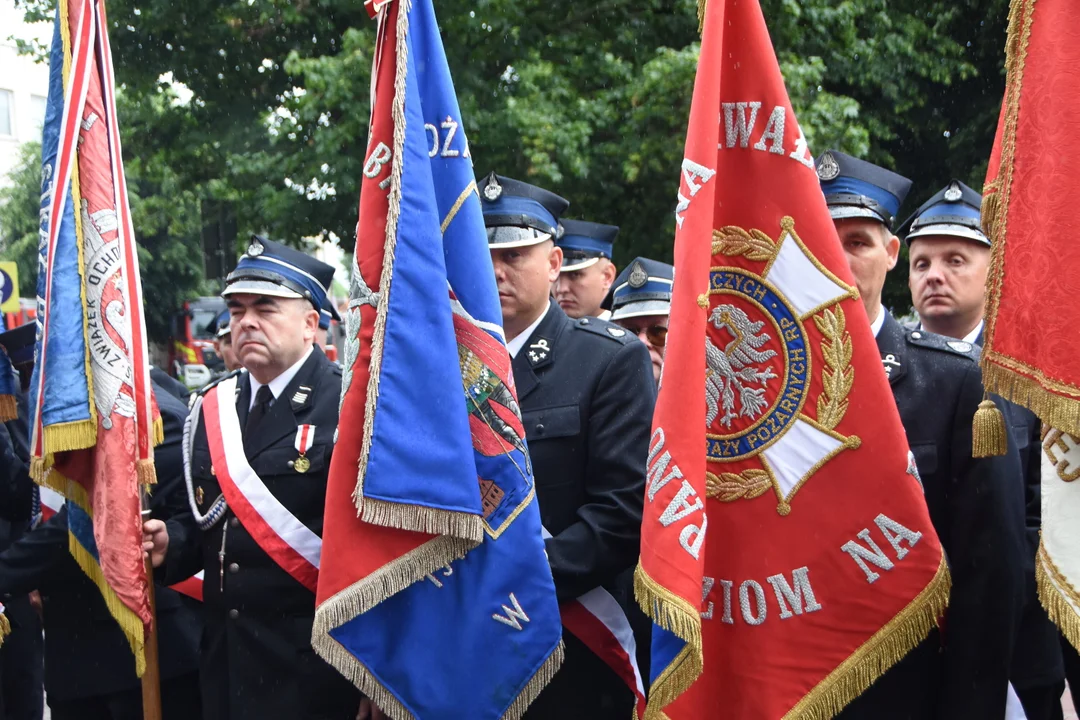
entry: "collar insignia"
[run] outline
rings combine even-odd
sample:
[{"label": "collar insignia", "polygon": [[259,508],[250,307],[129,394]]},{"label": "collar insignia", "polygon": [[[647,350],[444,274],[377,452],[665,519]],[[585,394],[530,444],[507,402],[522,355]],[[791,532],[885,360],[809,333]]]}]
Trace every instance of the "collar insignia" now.
[{"label": "collar insignia", "polygon": [[966,353],[972,351],[972,345],[965,341],[948,341],[947,344],[949,347],[959,352]]},{"label": "collar insignia", "polygon": [[895,355],[890,353],[882,357],[883,368],[887,377],[891,377],[893,368],[899,368],[900,364]]},{"label": "collar insignia", "polygon": [[620,328],[614,327],[608,327],[607,332],[613,337],[620,338],[626,335],[626,331]]},{"label": "collar insignia", "polygon": [[817,175],[821,181],[830,181],[839,176],[840,170],[837,162],[830,152],[825,152],[819,159],[817,167]]}]

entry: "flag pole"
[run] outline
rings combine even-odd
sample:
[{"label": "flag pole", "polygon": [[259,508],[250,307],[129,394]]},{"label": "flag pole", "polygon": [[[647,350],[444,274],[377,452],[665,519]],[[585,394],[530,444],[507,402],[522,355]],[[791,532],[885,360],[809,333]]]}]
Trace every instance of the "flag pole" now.
[{"label": "flag pole", "polygon": [[[145,560],[145,568],[148,586],[148,594],[152,621],[147,635],[144,649],[146,665],[141,681],[144,720],[162,720],[162,712],[160,686],[160,671],[158,645],[158,626],[152,562],[148,554]],[[149,495],[145,486],[141,486],[140,493],[143,520],[150,518]]]}]

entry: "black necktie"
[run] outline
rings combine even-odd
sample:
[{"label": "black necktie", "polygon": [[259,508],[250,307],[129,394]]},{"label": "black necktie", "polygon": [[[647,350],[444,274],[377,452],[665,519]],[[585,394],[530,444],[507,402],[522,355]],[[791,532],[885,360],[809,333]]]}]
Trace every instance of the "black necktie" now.
[{"label": "black necktie", "polygon": [[268,385],[262,385],[257,392],[255,398],[255,402],[249,413],[246,423],[245,430],[245,439],[256,431],[258,426],[265,417],[269,411],[274,398],[271,390]]}]

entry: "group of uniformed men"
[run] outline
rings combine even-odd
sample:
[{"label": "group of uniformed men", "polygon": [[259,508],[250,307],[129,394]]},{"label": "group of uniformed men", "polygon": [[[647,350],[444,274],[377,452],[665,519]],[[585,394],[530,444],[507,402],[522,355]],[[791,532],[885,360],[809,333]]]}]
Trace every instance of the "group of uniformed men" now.
[{"label": "group of uniformed men", "polygon": [[[1039,425],[1033,414],[1009,405],[1010,448],[1004,457],[972,458],[972,418],[984,395],[977,359],[990,242],[979,225],[979,195],[955,180],[894,231],[896,217],[912,183],[882,168],[830,150],[817,160],[820,182],[874,334],[924,487],[930,513],[948,556],[954,584],[944,625],[842,712],[845,718],[1003,718],[1010,681],[1029,719],[1060,718],[1064,676],[1058,634],[1036,599],[1033,564],[1039,525]],[[601,585],[619,598],[639,630],[639,662],[647,663],[648,626],[634,608],[629,581],[638,556],[648,438],[663,362],[674,270],[663,262],[636,257],[617,277],[611,254],[618,227],[562,218],[570,203],[549,191],[492,173],[478,183],[518,397],[530,450],[543,525],[552,533],[546,547],[559,599],[571,599]],[[166,718],[347,720],[381,717],[381,712],[312,651],[314,595],[267,554],[226,501],[210,456],[220,426],[196,416],[186,458],[190,477],[185,486],[179,449],[184,407],[156,386],[166,425],[166,451],[159,451],[155,518],[145,523],[146,549],[157,571]],[[218,330],[219,351],[237,379],[235,400],[246,462],[283,509],[319,535],[337,415],[342,369],[325,358],[316,341],[320,324],[337,315],[327,300],[334,269],[285,245],[256,237],[226,282],[227,313]],[[46,683],[55,718],[140,718],[133,667],[119,630],[108,624],[104,604],[66,554],[62,518],[23,536],[0,556],[0,593],[41,590],[45,599]],[[565,663],[525,717],[601,720],[628,717],[634,700],[621,678],[568,632]],[[897,264],[901,240],[902,232],[909,247],[911,296],[922,324],[906,329],[880,303],[886,274]],[[204,570],[202,608],[178,598],[170,616],[165,586]],[[79,687],[68,667],[96,667],[101,679]],[[297,452],[297,427],[312,428],[313,441]]]}]

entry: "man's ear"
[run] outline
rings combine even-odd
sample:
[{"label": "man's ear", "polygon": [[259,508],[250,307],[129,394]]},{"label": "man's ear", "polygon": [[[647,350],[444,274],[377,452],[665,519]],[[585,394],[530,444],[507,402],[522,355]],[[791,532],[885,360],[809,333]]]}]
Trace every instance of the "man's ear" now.
[{"label": "man's ear", "polygon": [[549,270],[548,275],[549,283],[555,283],[559,276],[563,259],[563,253],[562,249],[553,243],[549,255]]},{"label": "man's ear", "polygon": [[896,265],[898,261],[900,246],[900,241],[897,236],[893,235],[890,233],[886,242],[886,250],[889,257],[889,261],[888,270],[892,270]]},{"label": "man's ear", "polygon": [[613,262],[608,259],[604,264],[602,271],[605,289],[609,289],[613,283],[617,275],[617,269]]}]

